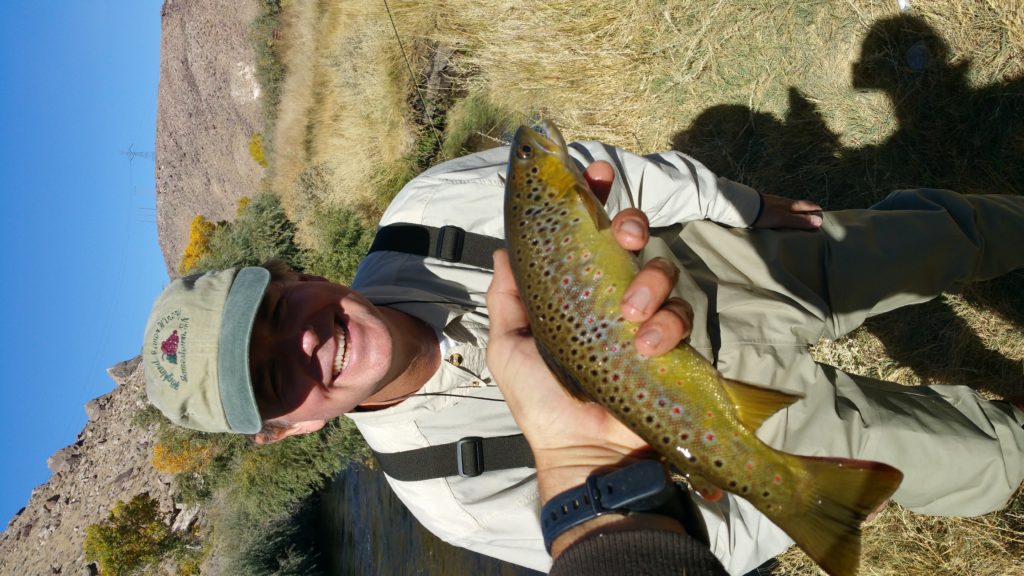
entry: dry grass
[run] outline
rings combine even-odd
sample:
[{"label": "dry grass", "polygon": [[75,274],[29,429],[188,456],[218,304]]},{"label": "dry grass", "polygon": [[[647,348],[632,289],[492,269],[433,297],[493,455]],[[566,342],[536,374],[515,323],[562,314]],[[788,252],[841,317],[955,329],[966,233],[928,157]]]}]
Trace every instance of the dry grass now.
[{"label": "dry grass", "polygon": [[[925,185],[975,192],[1024,193],[1024,4],[1016,1],[911,0],[913,12],[900,18],[895,0],[623,0],[613,3],[542,0],[482,3],[471,0],[391,0],[395,22],[419,77],[435,44],[457,49],[452,65],[463,96],[525,120],[543,115],[556,121],[570,139],[595,138],[642,153],[673,147],[692,153],[718,173],[772,193],[813,199],[830,208],[866,207],[897,187]],[[346,201],[376,208],[374,193],[409,171],[407,159],[423,129],[415,126],[414,92],[382,3],[375,1],[321,2],[293,0],[287,7],[288,74],[274,140],[273,186],[293,215],[308,201]],[[875,320],[840,342],[822,342],[814,349],[819,359],[858,373],[908,384],[955,382],[969,384],[992,396],[1024,392],[1024,276],[1019,274]],[[893,504],[865,533],[864,574],[1024,574],[1024,497],[1019,492],[1006,511],[975,519],[937,519],[914,515]],[[817,573],[796,550],[783,556],[784,573]],[[301,176],[314,171],[322,184],[311,194],[300,190]],[[921,72],[910,69],[916,43],[926,48]],[[457,102],[456,124],[468,107]]]},{"label": "dry grass", "polygon": [[380,209],[376,196],[381,184],[405,173],[403,160],[414,142],[416,131],[406,105],[411,86],[387,19],[377,1],[356,0],[349,2],[291,2],[284,11],[285,62],[287,71],[275,132],[271,187],[281,197],[286,210],[302,224],[303,203],[310,200],[300,186],[302,175],[312,168],[329,181],[318,200],[334,203],[344,201],[363,206],[372,211]]}]

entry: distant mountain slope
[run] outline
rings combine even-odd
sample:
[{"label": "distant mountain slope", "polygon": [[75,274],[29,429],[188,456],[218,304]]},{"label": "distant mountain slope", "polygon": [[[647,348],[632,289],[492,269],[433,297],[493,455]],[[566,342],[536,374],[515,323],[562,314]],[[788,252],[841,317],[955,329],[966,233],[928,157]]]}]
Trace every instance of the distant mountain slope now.
[{"label": "distant mountain slope", "polygon": [[249,38],[249,27],[258,10],[257,0],[166,0],[162,10],[162,35],[156,142],[156,210],[159,241],[170,276],[178,276],[177,267],[188,240],[190,222],[198,212],[211,220],[234,219],[236,199],[255,193],[264,170],[250,157],[248,146],[251,136],[262,131],[260,92],[255,76],[255,61]]}]

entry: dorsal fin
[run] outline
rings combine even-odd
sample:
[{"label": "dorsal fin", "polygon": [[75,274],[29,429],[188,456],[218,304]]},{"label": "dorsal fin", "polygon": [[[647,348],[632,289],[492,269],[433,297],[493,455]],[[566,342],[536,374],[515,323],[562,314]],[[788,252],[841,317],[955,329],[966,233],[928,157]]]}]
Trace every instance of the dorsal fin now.
[{"label": "dorsal fin", "polygon": [[800,396],[748,384],[723,378],[722,385],[735,408],[740,422],[751,431],[755,431],[766,419],[776,412],[799,400]]}]

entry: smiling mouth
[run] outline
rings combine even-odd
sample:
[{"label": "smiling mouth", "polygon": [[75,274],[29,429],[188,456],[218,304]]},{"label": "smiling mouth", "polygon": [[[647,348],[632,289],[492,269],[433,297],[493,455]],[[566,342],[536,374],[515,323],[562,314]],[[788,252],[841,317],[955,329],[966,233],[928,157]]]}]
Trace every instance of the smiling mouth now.
[{"label": "smiling mouth", "polygon": [[337,379],[347,365],[348,361],[348,335],[345,327],[339,319],[335,320],[335,333],[336,351],[333,363],[333,370],[332,381]]}]

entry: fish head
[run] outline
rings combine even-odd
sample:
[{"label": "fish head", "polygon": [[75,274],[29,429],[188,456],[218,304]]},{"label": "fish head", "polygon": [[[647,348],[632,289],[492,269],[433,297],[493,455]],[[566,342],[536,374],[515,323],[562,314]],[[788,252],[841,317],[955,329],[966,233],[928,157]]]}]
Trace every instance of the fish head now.
[{"label": "fish head", "polygon": [[558,129],[550,122],[544,121],[535,127],[521,126],[515,134],[510,149],[506,190],[506,214],[511,203],[521,206],[546,202],[559,204],[581,202],[597,227],[601,229],[608,227],[610,222],[601,203],[592,192],[575,161],[569,156],[566,143]]}]

